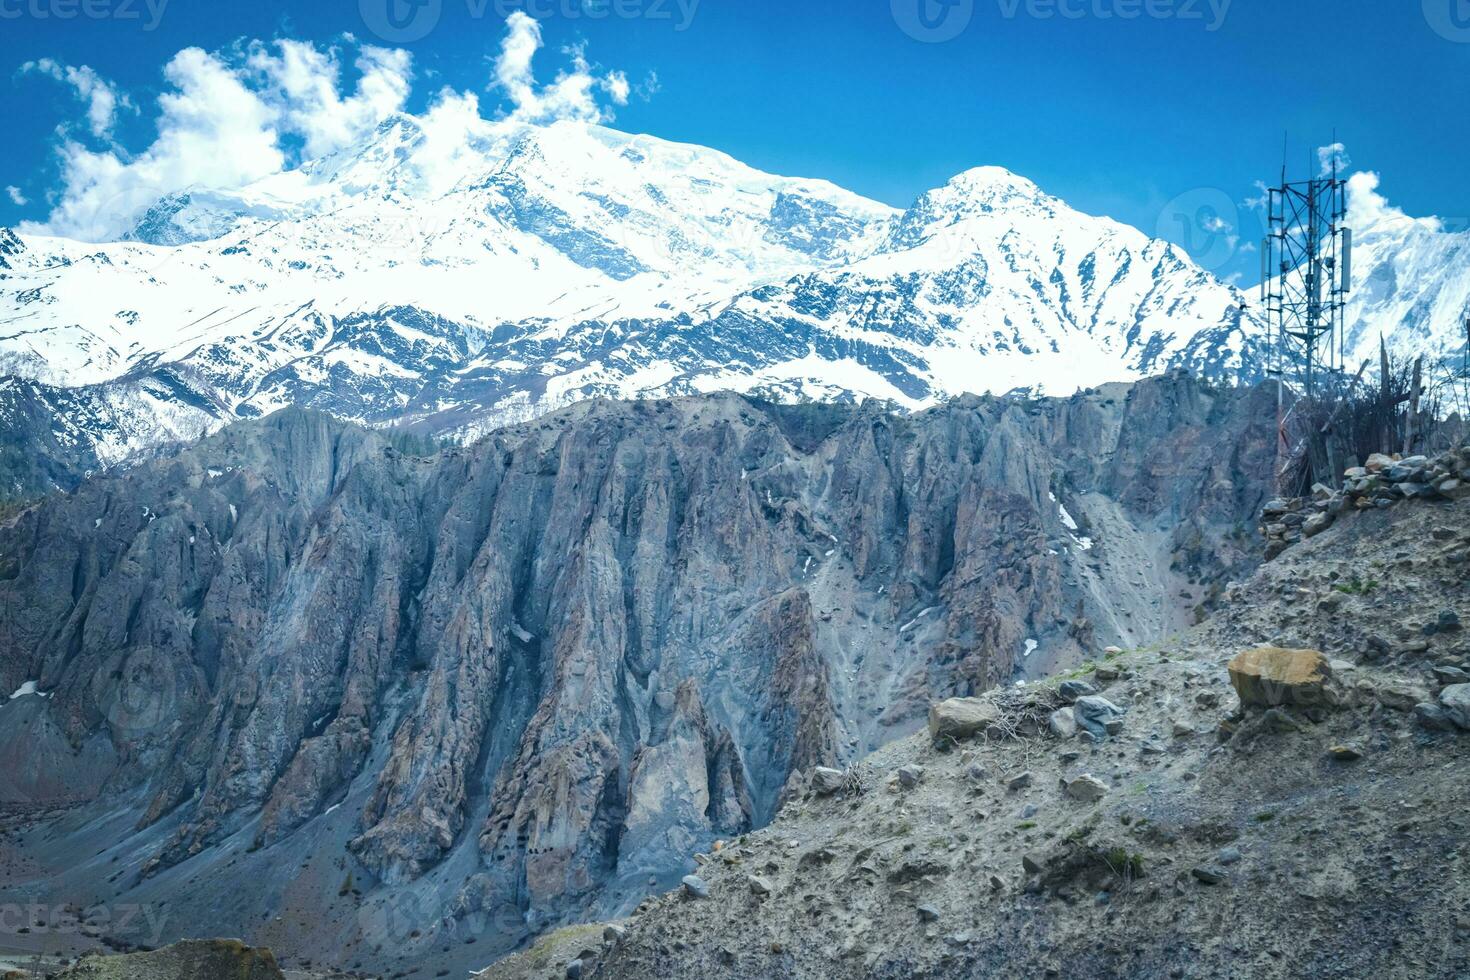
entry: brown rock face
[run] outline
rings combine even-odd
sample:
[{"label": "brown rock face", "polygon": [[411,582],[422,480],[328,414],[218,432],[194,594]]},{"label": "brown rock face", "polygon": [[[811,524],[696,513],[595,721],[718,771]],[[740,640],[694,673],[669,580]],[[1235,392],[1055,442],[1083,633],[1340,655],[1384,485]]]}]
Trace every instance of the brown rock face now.
[{"label": "brown rock face", "polygon": [[1326,703],[1328,698],[1327,684],[1331,676],[1331,669],[1326,657],[1318,651],[1272,647],[1263,647],[1241,653],[1230,661],[1228,669],[1232,684],[1244,705],[1256,707],[1273,707],[1286,705],[1317,706]]}]

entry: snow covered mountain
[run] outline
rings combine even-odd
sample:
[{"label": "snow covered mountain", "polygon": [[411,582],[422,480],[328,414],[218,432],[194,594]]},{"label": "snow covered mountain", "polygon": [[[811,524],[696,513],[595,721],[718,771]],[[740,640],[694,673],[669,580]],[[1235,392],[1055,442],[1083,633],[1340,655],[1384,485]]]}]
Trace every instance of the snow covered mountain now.
[{"label": "snow covered mountain", "polygon": [[0,371],[21,378],[0,392],[3,420],[52,418],[45,438],[104,467],[152,446],[296,403],[371,424],[398,423],[463,438],[585,398],[656,396],[732,388],[780,400],[881,398],[915,408],[963,391],[1002,391],[1022,386],[1053,394],[1181,367],[1215,376],[1256,376],[1263,337],[1241,294],[1198,268],[1178,249],[1116,222],[1076,212],[1023,178],[994,167],[965,172],[901,212],[823,182],[765,175],[717,152],[581,123],[443,125],[399,113],[344,150],[234,191],[198,190],[172,195],[127,218],[123,240],[101,244],[6,233],[0,249]]},{"label": "snow covered mountain", "polygon": [[1360,172],[1349,181],[1349,222],[1354,232],[1354,281],[1346,318],[1349,368],[1365,359],[1376,358],[1381,334],[1398,353],[1423,352],[1435,361],[1460,366],[1466,345],[1465,321],[1470,315],[1470,229],[1450,227],[1440,219],[1416,219],[1389,205],[1378,192],[1378,177]]}]

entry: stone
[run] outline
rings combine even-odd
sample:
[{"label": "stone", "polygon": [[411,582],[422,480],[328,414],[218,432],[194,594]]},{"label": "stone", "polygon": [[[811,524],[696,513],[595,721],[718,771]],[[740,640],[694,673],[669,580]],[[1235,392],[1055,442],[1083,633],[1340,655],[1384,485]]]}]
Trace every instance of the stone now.
[{"label": "stone", "polygon": [[1121,647],[1115,646],[1108,646],[1103,650],[1106,657],[1115,657],[1122,654],[1124,651]]},{"label": "stone", "polygon": [[1440,705],[1426,702],[1415,706],[1414,712],[1417,722],[1423,727],[1432,731],[1452,731],[1457,727]]},{"label": "stone", "polygon": [[970,738],[986,730],[1000,720],[1000,711],[992,702],[977,698],[951,698],[931,706],[928,719],[928,726],[931,737],[937,739],[948,737],[958,739]]},{"label": "stone", "polygon": [[1031,785],[1033,777],[1031,772],[1027,771],[1010,778],[1007,782],[1007,788],[1011,791],[1018,791]]},{"label": "stone", "polygon": [[1074,718],[1079,728],[1099,739],[1108,730],[1109,723],[1120,724],[1125,713],[1123,709],[1102,696],[1081,696],[1072,706]]},{"label": "stone", "polygon": [[684,896],[691,899],[703,899],[709,897],[709,886],[700,876],[690,874],[683,877],[681,883]]},{"label": "stone", "polygon": [[1063,707],[1051,713],[1048,720],[1048,728],[1052,733],[1060,738],[1066,739],[1075,736],[1077,727],[1072,707]]},{"label": "stone", "polygon": [[1172,724],[1172,734],[1177,738],[1186,738],[1191,737],[1197,734],[1197,730],[1190,724],[1181,720],[1175,720]]},{"label": "stone", "polygon": [[1058,688],[1058,693],[1065,703],[1071,704],[1081,697],[1098,694],[1098,689],[1086,681],[1075,679],[1062,681]]},{"label": "stone", "polygon": [[813,772],[811,782],[811,788],[818,795],[824,796],[833,794],[842,789],[846,782],[846,775],[843,771],[818,765]]},{"label": "stone", "polygon": [[1242,705],[1266,708],[1284,705],[1317,706],[1330,703],[1331,697],[1327,686],[1331,676],[1330,665],[1325,657],[1316,650],[1261,647],[1238,654],[1228,665],[1231,682],[1240,698]]},{"label": "stone", "polygon": [[1364,467],[1369,473],[1377,473],[1394,466],[1394,460],[1390,457],[1381,453],[1374,453],[1369,455]]},{"label": "stone", "polygon": [[916,910],[920,920],[926,922],[932,922],[937,921],[940,917],[940,913],[938,909],[931,905],[919,905]]},{"label": "stone", "polygon": [[1306,520],[1302,526],[1303,535],[1308,538],[1313,537],[1328,529],[1333,523],[1334,517],[1331,513],[1325,511],[1314,514]]},{"label": "stone", "polygon": [[584,964],[582,958],[576,958],[569,961],[565,968],[565,974],[566,980],[579,980],[583,977]]},{"label": "stone", "polygon": [[1044,869],[1044,862],[1041,857],[1027,853],[1022,856],[1022,866],[1026,873],[1032,875],[1041,874]]},{"label": "stone", "polygon": [[1375,678],[1366,682],[1374,698],[1385,707],[1395,711],[1412,712],[1417,704],[1429,700],[1429,692],[1420,684],[1402,678]]},{"label": "stone", "polygon": [[1074,800],[1091,803],[1100,800],[1108,793],[1109,789],[1106,783],[1090,774],[1085,774],[1065,782],[1065,792],[1068,797]]},{"label": "stone", "polygon": [[758,876],[752,875],[747,878],[748,888],[752,894],[758,896],[766,896],[772,893],[772,884],[766,879]]},{"label": "stone", "polygon": [[1217,853],[1217,860],[1219,864],[1227,866],[1239,862],[1242,858],[1242,853],[1236,846],[1227,846],[1220,849]]},{"label": "stone", "polygon": [[1335,760],[1347,762],[1361,759],[1363,755],[1362,748],[1350,743],[1332,745],[1328,750],[1329,756]]},{"label": "stone", "polygon": [[1438,683],[1445,686],[1466,683],[1470,683],[1470,674],[1458,667],[1450,665],[1441,665],[1433,668],[1433,673]]},{"label": "stone", "polygon": [[989,778],[989,772],[980,762],[973,762],[966,768],[966,777],[973,781],[980,782]]},{"label": "stone", "polygon": [[1223,868],[1215,866],[1199,866],[1191,869],[1191,874],[1204,885],[1215,885],[1228,881],[1229,875]]},{"label": "stone", "polygon": [[900,784],[905,788],[912,789],[918,785],[924,774],[924,768],[915,764],[909,764],[900,768],[897,773]]},{"label": "stone", "polygon": [[1446,718],[1461,729],[1470,731],[1470,684],[1456,684],[1444,688],[1439,694],[1439,704]]},{"label": "stone", "polygon": [[620,925],[614,924],[608,924],[603,931],[603,941],[606,945],[615,946],[620,944],[626,937],[626,928]]},{"label": "stone", "polygon": [[1451,500],[1457,501],[1470,498],[1470,481],[1457,478],[1451,478],[1439,484],[1438,489],[1439,494]]}]

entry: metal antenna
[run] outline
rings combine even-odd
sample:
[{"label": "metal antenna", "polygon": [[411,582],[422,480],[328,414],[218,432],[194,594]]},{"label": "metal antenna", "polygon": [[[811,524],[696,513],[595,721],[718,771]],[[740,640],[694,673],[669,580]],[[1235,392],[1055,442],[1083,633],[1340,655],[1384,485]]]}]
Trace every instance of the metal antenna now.
[{"label": "metal antenna", "polygon": [[1288,181],[1283,167],[1283,183],[1269,191],[1268,234],[1263,244],[1265,281],[1263,297],[1272,334],[1280,346],[1277,370],[1291,375],[1307,396],[1315,395],[1320,376],[1341,373],[1345,348],[1345,306],[1351,286],[1351,231],[1346,226],[1345,182],[1341,179],[1334,141],[1330,169],[1312,163],[1313,176],[1304,181]]}]

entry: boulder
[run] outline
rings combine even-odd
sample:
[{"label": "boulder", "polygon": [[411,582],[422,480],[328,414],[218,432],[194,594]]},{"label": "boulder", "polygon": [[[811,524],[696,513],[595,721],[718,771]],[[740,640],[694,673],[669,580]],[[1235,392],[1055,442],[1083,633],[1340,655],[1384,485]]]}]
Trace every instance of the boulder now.
[{"label": "boulder", "polygon": [[1098,694],[1097,688],[1084,680],[1065,680],[1058,686],[1058,692],[1064,702],[1071,704],[1081,697]]},{"label": "boulder", "polygon": [[681,883],[684,896],[691,899],[703,899],[709,897],[709,886],[700,876],[690,874],[683,877]]},{"label": "boulder", "polygon": [[1109,726],[1115,727],[1120,723],[1126,711],[1104,697],[1094,695],[1079,698],[1072,706],[1074,718],[1079,728],[1098,738],[1109,732]]},{"label": "boulder", "polygon": [[897,771],[898,779],[902,787],[910,789],[916,787],[923,777],[924,771],[923,767],[915,764],[910,764],[902,767]]},{"label": "boulder", "polygon": [[1302,528],[1304,536],[1309,538],[1313,537],[1329,528],[1333,524],[1334,517],[1332,513],[1324,511],[1313,515],[1307,519]]},{"label": "boulder", "polygon": [[842,789],[846,781],[846,775],[843,771],[827,767],[817,766],[812,773],[811,784],[812,791],[821,796],[830,795]]},{"label": "boulder", "polygon": [[765,896],[771,894],[772,887],[769,881],[761,877],[752,875],[747,878],[748,885],[751,893],[757,896]]},{"label": "boulder", "polygon": [[1048,720],[1048,726],[1051,732],[1061,738],[1071,738],[1076,734],[1077,726],[1072,708],[1064,707],[1051,713]]},{"label": "boulder", "polygon": [[1446,718],[1461,729],[1470,731],[1470,684],[1455,684],[1442,689],[1439,698],[1439,704]]},{"label": "boulder", "polygon": [[1328,659],[1315,650],[1262,647],[1239,654],[1228,665],[1230,679],[1244,706],[1266,708],[1285,705],[1316,706],[1331,703],[1331,695],[1327,687],[1332,674]]},{"label": "boulder", "polygon": [[1000,720],[1000,711],[992,702],[978,698],[951,698],[930,706],[928,726],[931,737],[936,739],[947,737],[958,739],[969,738],[987,729]]}]

